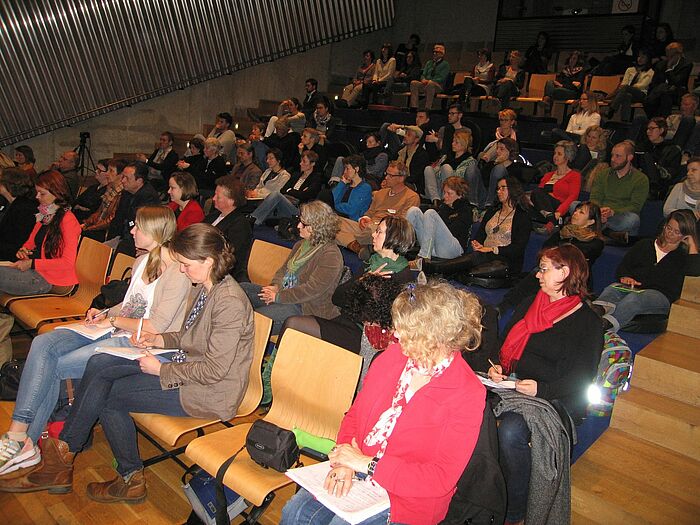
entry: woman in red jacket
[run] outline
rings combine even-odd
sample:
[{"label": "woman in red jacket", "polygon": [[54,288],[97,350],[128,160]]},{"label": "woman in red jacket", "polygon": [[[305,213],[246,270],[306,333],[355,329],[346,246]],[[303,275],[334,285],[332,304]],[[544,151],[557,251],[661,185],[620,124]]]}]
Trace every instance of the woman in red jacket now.
[{"label": "woman in red jacket", "polygon": [[569,167],[569,163],[575,158],[577,151],[576,145],[571,141],[558,141],[555,147],[553,155],[553,162],[556,167],[555,171],[545,174],[540,182],[539,187],[533,191],[530,196],[532,202],[533,220],[540,223],[546,222],[547,230],[551,232],[554,223],[558,223],[567,213],[572,202],[578,199],[581,186],[581,174]]},{"label": "woman in red jacket", "polygon": [[[337,445],[329,454],[331,468],[323,484],[330,494],[346,497],[355,479],[369,476],[389,493],[390,508],[364,521],[362,525],[394,523],[419,525],[439,523],[445,516],[457,482],[471,456],[478,436],[485,403],[485,389],[458,352],[462,349],[474,350],[480,343],[482,309],[476,296],[439,281],[432,281],[424,285],[410,285],[398,296],[391,309],[398,343],[392,344],[376,358],[353,405],[344,418],[337,439]],[[282,524],[301,523],[319,525],[344,523],[303,488],[287,503],[282,514]]]},{"label": "woman in red jacket", "polygon": [[171,200],[167,205],[175,213],[177,221],[177,231],[182,231],[188,226],[192,224],[203,222],[204,218],[204,213],[198,201],[198,189],[194,178],[189,172],[174,172],[169,179],[168,193]]},{"label": "woman in red jacket", "polygon": [[36,223],[28,239],[16,254],[18,260],[7,266],[0,266],[0,292],[15,295],[35,295],[47,293],[54,287],[68,287],[77,284],[78,280],[75,270],[78,244],[82,228],[70,209],[71,193],[63,175],[57,171],[46,171],[39,175],[36,181],[36,198],[39,203]]}]

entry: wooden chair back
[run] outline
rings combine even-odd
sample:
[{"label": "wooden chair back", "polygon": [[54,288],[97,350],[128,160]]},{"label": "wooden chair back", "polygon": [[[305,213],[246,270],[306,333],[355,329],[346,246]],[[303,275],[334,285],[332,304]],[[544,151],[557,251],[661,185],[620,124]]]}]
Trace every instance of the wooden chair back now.
[{"label": "wooden chair back", "polygon": [[298,427],[316,436],[335,440],[341,422],[345,413],[351,405],[359,376],[362,360],[360,356],[314,337],[288,328],[281,339],[273,368],[271,381],[273,398],[272,407],[264,419],[281,427],[291,429]]},{"label": "wooden chair back", "polygon": [[109,280],[120,280],[129,278],[133,269],[135,258],[123,253],[118,253],[115,257],[113,264],[109,274]]},{"label": "wooden chair back", "polygon": [[527,90],[527,96],[531,98],[541,98],[544,96],[544,92],[545,86],[548,81],[556,79],[556,74],[531,74],[529,78],[529,82]]},{"label": "wooden chair back", "polygon": [[248,274],[251,282],[263,286],[269,285],[278,269],[285,263],[291,251],[289,248],[257,239],[253,243],[248,263]]},{"label": "wooden chair back", "polygon": [[250,369],[249,376],[249,383],[244,397],[238,409],[236,417],[240,417],[249,415],[259,406],[263,393],[263,387],[261,371],[263,359],[272,327],[272,319],[256,312],[254,314],[255,328],[253,358]]},{"label": "wooden chair back", "polygon": [[609,95],[609,94],[613,93],[620,83],[622,76],[618,75],[606,76],[597,76],[595,75],[590,78],[588,90],[594,92],[598,91],[603,92]]},{"label": "wooden chair back", "polygon": [[472,73],[469,71],[457,71],[454,76],[453,85],[458,85],[463,83],[466,77],[470,75]]}]

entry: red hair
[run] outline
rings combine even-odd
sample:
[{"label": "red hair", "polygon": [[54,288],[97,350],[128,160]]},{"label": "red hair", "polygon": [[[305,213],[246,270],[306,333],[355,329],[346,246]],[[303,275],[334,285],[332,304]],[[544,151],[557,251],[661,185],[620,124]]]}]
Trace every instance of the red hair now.
[{"label": "red hair", "polygon": [[588,294],[587,284],[589,272],[588,265],[582,252],[576,246],[569,244],[562,245],[550,248],[540,251],[538,259],[548,258],[556,269],[565,266],[569,268],[569,275],[562,280],[560,290],[567,296],[572,296],[577,295],[584,299]]},{"label": "red hair", "polygon": [[44,242],[44,252],[47,258],[56,258],[61,256],[63,250],[64,242],[60,226],[67,208],[69,208],[72,200],[71,193],[65,178],[60,172],[53,170],[45,171],[38,175],[35,185],[48,191],[56,198],[55,204],[59,207],[54,216],[47,226],[47,233]]}]

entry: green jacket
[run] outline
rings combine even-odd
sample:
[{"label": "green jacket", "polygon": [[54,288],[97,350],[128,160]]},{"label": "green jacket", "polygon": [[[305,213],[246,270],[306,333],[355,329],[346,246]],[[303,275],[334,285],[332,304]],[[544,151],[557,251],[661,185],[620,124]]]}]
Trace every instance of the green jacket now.
[{"label": "green jacket", "polygon": [[616,171],[611,168],[597,176],[591,189],[590,200],[601,207],[610,207],[615,213],[630,212],[639,214],[649,194],[649,182],[647,177],[640,171],[632,167],[625,177],[619,178]]},{"label": "green jacket", "polygon": [[433,60],[429,60],[422,69],[421,78],[423,80],[431,80],[439,84],[444,89],[450,70],[450,66],[448,62],[444,60],[440,61],[436,66]]}]

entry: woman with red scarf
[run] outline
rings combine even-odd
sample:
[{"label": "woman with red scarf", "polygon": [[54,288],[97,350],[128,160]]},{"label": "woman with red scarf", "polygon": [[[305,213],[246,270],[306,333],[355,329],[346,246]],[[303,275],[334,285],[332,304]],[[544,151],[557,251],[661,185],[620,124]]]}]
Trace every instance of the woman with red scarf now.
[{"label": "woman with red scarf", "polygon": [[[587,294],[588,267],[581,250],[571,245],[563,245],[541,251],[537,275],[541,290],[532,298],[527,299],[516,308],[500,352],[500,363],[489,369],[489,377],[497,383],[511,375],[516,377],[516,390],[523,394],[561,402],[575,421],[582,415],[587,403],[586,391],[594,376],[599,356],[603,346],[603,333],[601,321],[583,300]],[[527,509],[529,483],[532,459],[529,446],[530,432],[522,416],[513,412],[504,412],[501,416],[498,431],[501,464],[506,482],[508,497],[506,523],[523,523]]]}]

